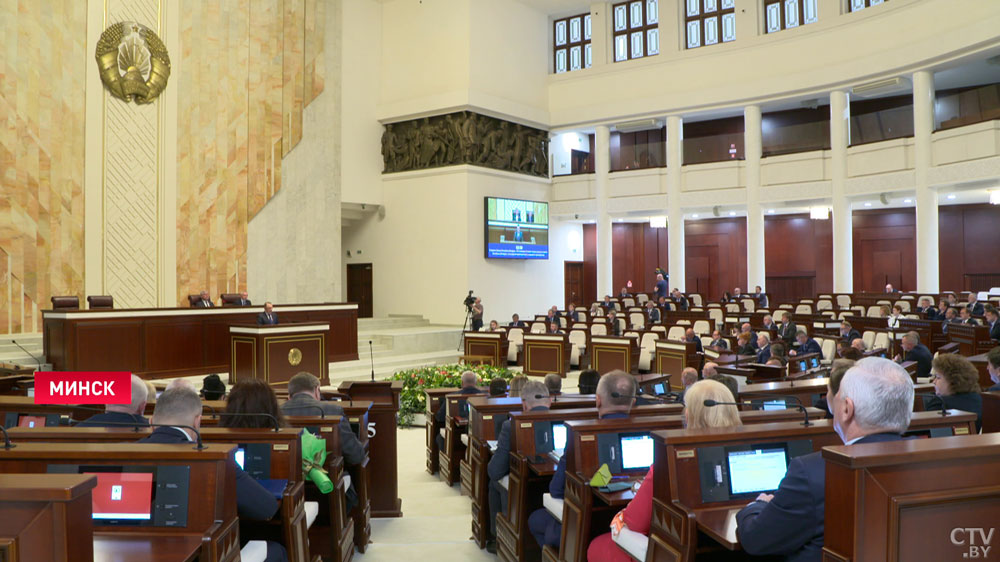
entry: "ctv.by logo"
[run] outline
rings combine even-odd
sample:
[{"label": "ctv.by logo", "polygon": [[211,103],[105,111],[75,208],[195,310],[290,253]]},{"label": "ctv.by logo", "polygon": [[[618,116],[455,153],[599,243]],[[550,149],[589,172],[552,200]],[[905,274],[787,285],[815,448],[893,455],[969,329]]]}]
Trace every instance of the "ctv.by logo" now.
[{"label": "ctv.by logo", "polygon": [[950,534],[950,539],[953,545],[964,547],[968,546],[968,551],[962,554],[963,558],[968,559],[986,559],[992,547],[990,545],[995,529],[991,528],[987,529],[983,528],[953,528]]}]

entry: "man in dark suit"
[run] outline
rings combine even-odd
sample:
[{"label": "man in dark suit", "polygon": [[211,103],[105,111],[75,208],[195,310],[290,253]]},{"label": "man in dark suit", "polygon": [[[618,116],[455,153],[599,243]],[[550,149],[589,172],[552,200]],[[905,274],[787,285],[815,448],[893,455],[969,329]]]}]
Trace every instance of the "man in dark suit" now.
[{"label": "man in dark suit", "polygon": [[991,349],[987,354],[987,367],[990,378],[994,385],[986,390],[986,392],[995,392],[1000,391],[1000,346]]},{"label": "man in dark suit", "polygon": [[264,312],[259,313],[256,320],[258,325],[274,325],[278,324],[278,315],[273,312],[273,304],[270,302],[266,302],[264,306]]},{"label": "man in dark suit", "polygon": [[553,305],[547,313],[545,323],[549,324],[554,322],[558,324],[561,315],[558,310],[556,305]]},{"label": "man in dark suit", "polygon": [[[477,386],[477,375],[471,371],[464,371],[461,376],[461,388],[458,392],[462,394],[474,395],[477,394],[482,394],[482,392]],[[447,401],[443,398],[435,415],[436,420],[441,427],[445,427],[446,415]],[[444,444],[444,439],[440,434],[435,437],[439,451],[443,450]]]},{"label": "man in dark suit", "polygon": [[791,314],[786,311],[781,314],[782,323],[778,333],[778,337],[785,342],[788,348],[791,348],[796,336],[797,331],[797,327],[791,319]]},{"label": "man in dark suit", "polygon": [[952,323],[959,323],[958,313],[956,308],[952,307],[948,307],[945,311],[944,315],[944,319],[942,322],[942,332],[946,335],[948,332],[948,325]]},{"label": "man in dark suit", "polygon": [[565,333],[561,330],[560,324],[558,320],[554,320],[547,323],[547,329],[546,333],[554,335],[561,335]]},{"label": "man in dark suit", "polygon": [[687,311],[689,307],[689,304],[688,300],[679,290],[675,288],[672,293],[672,297],[674,301],[677,306],[678,310],[683,311]]},{"label": "man in dark suit", "polygon": [[969,310],[972,316],[982,316],[984,313],[984,308],[983,304],[978,302],[978,296],[976,292],[971,292],[969,295],[967,305],[966,303],[965,308]]},{"label": "man in dark suit", "polygon": [[765,315],[762,320],[762,325],[763,329],[769,333],[769,335],[773,337],[778,331],[778,327],[776,323],[775,324],[771,315]]},{"label": "man in dark suit", "polygon": [[919,335],[916,331],[907,332],[901,339],[900,346],[904,352],[901,354],[897,354],[894,359],[898,363],[909,361],[917,361],[917,377],[929,377],[933,358],[931,353],[927,347],[920,342]]},{"label": "man in dark suit", "polygon": [[702,343],[700,337],[697,336],[692,328],[688,328],[685,332],[685,337],[684,341],[694,343],[697,352],[702,353],[703,349]]},{"label": "man in dark suit", "polygon": [[338,432],[340,436],[341,452],[345,462],[350,465],[360,465],[364,459],[364,450],[358,436],[352,429],[349,421],[340,405],[333,401],[323,401],[320,389],[320,380],[309,372],[300,372],[289,379],[287,388],[289,399],[281,405],[282,412],[287,416],[317,416],[321,414],[340,417]]},{"label": "man in dark suit", "polygon": [[959,309],[959,314],[958,323],[969,325],[979,325],[979,321],[972,317],[972,309],[967,307],[963,307]]},{"label": "man in dark suit", "polygon": [[248,298],[248,293],[245,291],[240,293],[240,297],[234,304],[237,306],[252,306],[251,302]]},{"label": "man in dark suit", "polygon": [[712,334],[712,341],[710,342],[710,346],[720,349],[728,349],[729,345],[728,341],[722,337],[719,330],[714,330]]},{"label": "man in dark suit", "polygon": [[761,286],[756,286],[755,291],[752,297],[757,300],[758,308],[767,308],[768,304],[767,296],[762,290]]},{"label": "man in dark suit", "polygon": [[615,303],[611,299],[610,295],[606,295],[601,305],[605,310],[606,313],[611,310],[615,310]]},{"label": "man in dark suit", "polygon": [[[512,429],[510,419],[506,419],[503,423],[497,438],[497,445],[493,455],[488,464],[487,471],[489,478],[490,537],[486,547],[489,552],[496,554],[496,517],[501,511],[507,513],[507,488],[500,482],[510,473],[511,433]],[[543,382],[536,381],[530,381],[525,384],[520,393],[523,412],[540,411],[548,411],[551,405],[551,397],[548,389]]]},{"label": "man in dark suit", "polygon": [[617,336],[621,336],[621,327],[616,314],[616,310],[612,308],[607,313],[607,318],[609,325],[608,330],[610,335]]},{"label": "man in dark suit", "polygon": [[929,298],[925,297],[920,299],[919,306],[915,309],[919,313],[925,314],[927,319],[932,320],[937,318],[938,314],[938,310],[933,306],[932,302]]},{"label": "man in dark suit", "polygon": [[790,356],[818,353],[822,355],[822,349],[819,343],[814,339],[809,337],[804,330],[800,330],[796,335],[796,339],[799,345],[797,350],[794,349],[789,351]]},{"label": "man in dark suit", "polygon": [[646,302],[646,306],[648,318],[651,324],[659,323],[661,318],[660,311],[654,304],[651,300]]},{"label": "man in dark suit", "polygon": [[1000,342],[1000,312],[993,305],[987,305],[985,308],[985,318],[990,331],[990,337],[992,340]]},{"label": "man in dark suit", "polygon": [[[821,558],[824,536],[825,482],[825,462],[819,451],[792,459],[778,488],[773,494],[761,493],[756,500],[737,513],[737,536],[744,551],[752,555],[780,555],[787,561],[817,561]],[[847,371],[839,381],[831,378],[827,395],[828,405],[834,419],[833,426],[844,444],[880,442],[899,440],[901,433],[907,430],[912,413],[914,395],[912,381],[904,369],[883,358],[867,358],[860,361]]]},{"label": "man in dark suit", "polygon": [[[755,349],[759,349],[759,338],[756,332],[753,331],[751,326],[749,322],[741,324],[741,333],[746,333],[750,334],[750,343]],[[768,338],[770,341],[770,333]]]},{"label": "man in dark suit", "polygon": [[[202,402],[194,390],[185,386],[178,386],[164,391],[157,400],[152,420],[153,424],[163,425],[155,428],[151,434],[137,442],[162,444],[194,442],[194,435],[191,430],[176,426],[188,426],[196,430],[201,426]],[[246,473],[237,464],[235,481],[238,516],[242,519],[266,521],[272,519],[278,511],[279,504],[274,495]],[[282,544],[267,540],[267,562],[288,561],[287,554]],[[241,532],[240,540],[244,544],[253,538]]]},{"label": "man in dark suit", "polygon": [[861,339],[862,337],[860,333],[847,321],[842,321],[840,328],[840,337],[841,341],[846,342],[849,346],[856,339]]},{"label": "man in dark suit", "polygon": [[109,404],[105,406],[105,413],[96,414],[76,425],[76,427],[114,427],[123,424],[132,424],[136,426],[148,426],[148,420],[143,416],[148,398],[147,394],[148,390],[143,380],[135,375],[131,375],[131,402],[127,404]]},{"label": "man in dark suit", "polygon": [[[598,384],[595,399],[599,419],[627,418],[635,400],[637,389],[634,377],[624,371],[616,370],[603,375]],[[528,528],[541,548],[548,545],[558,548],[560,540],[561,524],[544,507],[533,512],[528,519]],[[555,498],[560,499],[564,498],[566,475],[566,454],[560,460],[549,487],[549,493]]]},{"label": "man in dark suit", "polygon": [[759,333],[757,339],[758,347],[756,363],[761,364],[765,364],[771,356],[770,345],[770,339],[767,333]]},{"label": "man in dark suit", "polygon": [[214,304],[211,299],[208,291],[201,291],[200,295],[200,299],[196,301],[193,307],[198,307],[207,308],[214,307]]},{"label": "man in dark suit", "polygon": [[527,324],[519,319],[519,315],[515,313],[512,316],[512,321],[508,325],[509,327],[526,328]]}]

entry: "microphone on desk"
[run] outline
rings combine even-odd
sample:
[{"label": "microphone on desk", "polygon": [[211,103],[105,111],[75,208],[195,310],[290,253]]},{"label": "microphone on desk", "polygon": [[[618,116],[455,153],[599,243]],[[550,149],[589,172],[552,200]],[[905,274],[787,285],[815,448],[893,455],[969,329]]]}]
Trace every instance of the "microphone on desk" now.
[{"label": "microphone on desk", "polygon": [[9,438],[8,434],[5,428],[0,423],[0,430],[3,434],[4,444],[3,449],[8,450],[13,448],[17,446],[11,442]]},{"label": "microphone on desk", "polygon": [[195,434],[196,442],[195,450],[201,450],[205,448],[199,430],[190,425],[154,423],[151,422],[146,424],[123,422],[116,422],[104,421],[94,426],[95,428],[102,427],[128,427],[132,428],[134,432],[138,432],[140,428],[153,427],[170,427],[190,430]]},{"label": "microphone on desk", "polygon": [[210,405],[203,403],[202,404],[202,408],[205,409],[205,408],[209,409],[213,417],[217,416],[216,410]]},{"label": "microphone on desk", "polygon": [[374,382],[375,380],[374,359],[373,354],[373,346],[372,348],[373,341],[370,339],[368,343],[370,348],[371,371],[371,381]]},{"label": "microphone on desk", "polygon": [[[915,398],[920,397],[932,397],[940,399],[942,397],[934,393],[915,393],[914,396]],[[949,415],[948,408],[944,404],[942,399],[941,417],[945,417]]]},{"label": "microphone on desk", "polygon": [[294,409],[305,408],[312,408],[320,411],[321,416],[321,419],[325,419],[325,411],[322,407],[314,405],[306,405],[302,406],[298,406]]},{"label": "microphone on desk", "polygon": [[32,354],[15,340],[12,339],[11,342],[15,345],[21,350],[30,356],[34,360],[35,360],[37,365],[36,370],[40,370],[41,366],[41,362]]},{"label": "microphone on desk", "polygon": [[[794,407],[803,413],[803,420],[802,425],[807,427],[813,425],[810,421],[808,411],[799,398],[791,395],[769,395],[755,395],[759,398],[780,398],[786,400],[785,405],[788,406],[787,400],[791,399],[795,401]],[[744,403],[734,402],[719,402],[709,399],[704,401],[704,406],[709,407],[719,405],[733,405],[740,406],[745,405]],[[741,396],[756,396],[754,395],[741,393]]]},{"label": "microphone on desk", "polygon": [[224,416],[237,417],[267,417],[271,422],[275,432],[279,431],[280,427],[278,420],[274,415],[267,413],[238,413],[222,412],[217,414],[213,412],[213,417],[220,417]]}]

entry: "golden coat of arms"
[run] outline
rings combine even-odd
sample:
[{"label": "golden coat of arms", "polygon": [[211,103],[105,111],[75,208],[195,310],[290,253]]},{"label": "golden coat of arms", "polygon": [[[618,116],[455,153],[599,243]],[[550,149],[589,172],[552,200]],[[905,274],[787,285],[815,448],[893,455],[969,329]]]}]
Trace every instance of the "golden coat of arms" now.
[{"label": "golden coat of arms", "polygon": [[301,363],[303,356],[300,349],[292,347],[288,354],[288,361],[290,365],[295,366],[299,365]]},{"label": "golden coat of arms", "polygon": [[165,89],[170,73],[170,60],[165,46],[158,36],[149,28],[135,22],[119,22],[105,30],[98,41],[96,49],[96,57],[102,82],[112,95],[127,102],[132,101],[141,104],[151,103]]}]

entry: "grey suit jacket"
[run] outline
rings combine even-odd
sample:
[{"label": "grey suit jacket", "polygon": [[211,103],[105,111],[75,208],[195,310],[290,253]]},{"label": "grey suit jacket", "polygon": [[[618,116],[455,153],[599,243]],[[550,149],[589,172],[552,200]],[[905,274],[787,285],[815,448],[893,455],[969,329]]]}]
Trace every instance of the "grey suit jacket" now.
[{"label": "grey suit jacket", "polygon": [[[364,452],[358,436],[352,430],[350,424],[344,413],[343,408],[334,402],[317,400],[305,393],[299,393],[281,405],[282,413],[289,416],[319,416],[321,410],[324,414],[332,416],[341,416],[339,427],[342,455],[347,464],[358,465],[363,461]],[[367,432],[367,427],[361,429]]]}]

